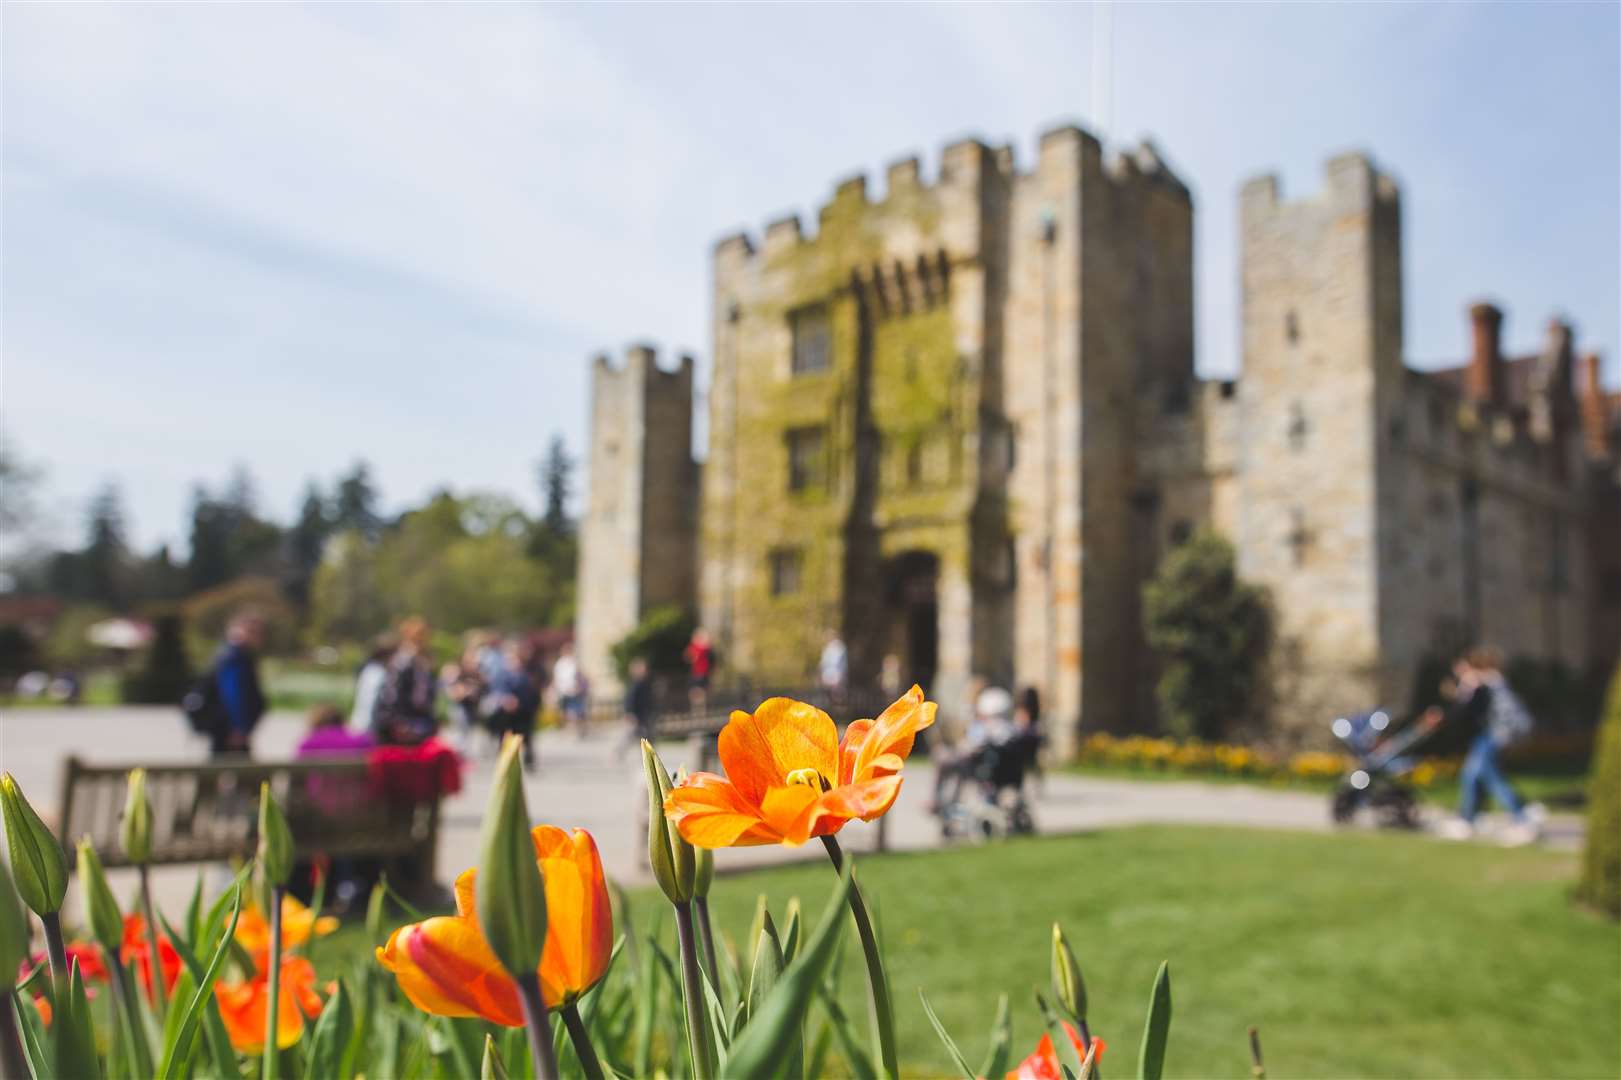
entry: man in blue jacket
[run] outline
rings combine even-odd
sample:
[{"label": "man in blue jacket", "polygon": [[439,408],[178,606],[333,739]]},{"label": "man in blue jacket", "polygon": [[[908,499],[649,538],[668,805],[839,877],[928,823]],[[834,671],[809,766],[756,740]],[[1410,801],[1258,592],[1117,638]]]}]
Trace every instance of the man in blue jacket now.
[{"label": "man in blue jacket", "polygon": [[252,733],[267,708],[258,675],[258,654],[264,643],[265,630],[263,619],[251,611],[235,615],[227,627],[226,643],[215,659],[214,674],[218,696],[219,711],[211,740],[211,754],[215,757],[249,755]]}]

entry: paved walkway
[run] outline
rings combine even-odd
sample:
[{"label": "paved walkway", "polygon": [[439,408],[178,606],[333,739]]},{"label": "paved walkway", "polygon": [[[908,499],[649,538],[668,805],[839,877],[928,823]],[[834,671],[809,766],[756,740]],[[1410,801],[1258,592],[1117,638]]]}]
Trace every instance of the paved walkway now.
[{"label": "paved walkway", "polygon": [[[1057,833],[1148,823],[1227,825],[1322,831],[1330,829],[1326,795],[1229,783],[1115,780],[1056,774],[1048,776],[1033,805],[1039,831]],[[590,830],[598,841],[609,874],[630,885],[648,880],[643,833],[646,812],[639,753],[617,733],[594,733],[585,738],[548,732],[539,741],[540,767],[526,784],[530,810],[537,820]],[[206,747],[186,729],[177,710],[139,708],[6,710],[0,713],[0,767],[14,774],[40,813],[53,819],[60,801],[61,760],[71,752],[91,762],[113,764],[203,759]],[[448,878],[476,861],[478,829],[488,795],[493,749],[486,742],[470,763],[463,791],[446,804],[440,841],[440,873]],[[887,815],[886,845],[894,851],[938,847],[941,842],[937,820],[926,810],[933,786],[933,769],[920,762],[910,766],[896,807]],[[261,726],[254,749],[261,758],[288,757],[303,731],[300,716],[274,713]],[[762,847],[727,852],[720,861],[720,870],[822,855],[819,848]],[[196,870],[175,867],[160,874],[156,887],[164,906],[184,905]],[[1561,814],[1549,822],[1545,844],[1573,849],[1581,842],[1581,819]],[[846,848],[858,852],[874,848],[878,827],[854,822],[840,834]],[[688,762],[685,743],[672,743],[660,749],[670,770]],[[1487,835],[1503,822],[1487,818]],[[1442,814],[1426,810],[1432,822]]]}]

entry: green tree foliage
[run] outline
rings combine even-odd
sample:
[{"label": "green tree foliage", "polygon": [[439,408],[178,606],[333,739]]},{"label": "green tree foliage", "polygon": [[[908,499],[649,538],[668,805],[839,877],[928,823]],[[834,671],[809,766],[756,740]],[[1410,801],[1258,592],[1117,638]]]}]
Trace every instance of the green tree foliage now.
[{"label": "green tree foliage", "polygon": [[276,581],[267,578],[246,576],[194,595],[186,600],[182,608],[187,630],[187,644],[197,658],[210,657],[223,639],[227,625],[233,616],[250,608],[263,619],[265,626],[265,651],[269,653],[285,652],[292,648],[296,639],[297,615]]},{"label": "green tree foliage", "polygon": [[113,616],[111,611],[95,605],[72,605],[63,610],[53,624],[43,643],[44,656],[48,664],[55,667],[81,668],[90,665],[97,657],[98,649],[88,639],[88,632],[91,626]]},{"label": "green tree foliage", "polygon": [[13,679],[37,666],[38,650],[33,638],[23,627],[15,624],[0,625],[0,678]]},{"label": "green tree foliage", "polygon": [[695,626],[692,616],[676,606],[666,606],[650,610],[632,631],[611,647],[611,656],[616,672],[622,680],[626,676],[630,661],[637,657],[645,658],[653,674],[672,674],[682,671],[685,663],[684,652]]},{"label": "green tree foliage", "polygon": [[300,507],[298,518],[287,533],[287,554],[290,565],[289,591],[295,599],[302,601],[307,598],[310,584],[320,564],[326,544],[334,529],[333,514],[327,500],[313,481],[307,485]]},{"label": "green tree foliage", "polygon": [[326,546],[322,560],[311,581],[309,596],[309,624],[311,637],[317,642],[365,641],[384,630],[390,612],[378,583],[376,550],[358,530],[347,530],[334,536]]},{"label": "green tree foliage", "polygon": [[77,551],[58,553],[51,561],[48,580],[51,591],[67,599],[100,605],[118,611],[127,610],[132,598],[133,562],[125,537],[125,522],[121,496],[115,484],[108,484],[98,491],[88,506],[85,547]]},{"label": "green tree foliage", "polygon": [[190,539],[191,558],[187,566],[187,585],[191,591],[208,590],[245,575],[281,577],[285,571],[281,560],[282,532],[277,525],[258,516],[254,481],[244,468],[237,468],[228,481],[223,495],[216,497],[200,484],[194,491]]},{"label": "green tree foliage", "polygon": [[153,639],[141,660],[139,667],[124,679],[120,694],[127,704],[177,704],[184,695],[192,679],[192,670],[187,654],[183,632],[183,621],[180,613],[171,611],[156,615],[153,620]]},{"label": "green tree foliage", "polygon": [[1576,894],[1582,901],[1621,920],[1621,664],[1612,677],[1594,753],[1588,789],[1589,807],[1582,875]]},{"label": "green tree foliage", "polygon": [[1155,690],[1165,725],[1178,735],[1216,738],[1254,713],[1271,631],[1270,609],[1263,590],[1238,580],[1233,549],[1223,537],[1203,529],[1167,554],[1154,578],[1144,586],[1143,597],[1147,637],[1159,663],[1160,677]]},{"label": "green tree foliage", "polygon": [[362,460],[356,462],[348,473],[339,478],[333,500],[333,526],[336,531],[355,530],[368,540],[375,539],[382,525],[382,519],[377,509],[378,495],[368,464]]}]

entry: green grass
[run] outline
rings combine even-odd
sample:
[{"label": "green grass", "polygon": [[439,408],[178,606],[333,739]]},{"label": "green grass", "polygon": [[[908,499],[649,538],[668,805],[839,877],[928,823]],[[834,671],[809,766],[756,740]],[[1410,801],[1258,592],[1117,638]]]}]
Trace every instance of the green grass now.
[{"label": "green grass", "polygon": [[[1153,973],[1162,958],[1171,961],[1174,1007],[1167,1075],[1248,1077],[1246,1028],[1259,1026],[1271,1076],[1614,1077],[1621,1073],[1621,927],[1572,909],[1566,898],[1575,868],[1572,856],[1540,850],[1454,845],[1407,835],[1293,833],[1210,828],[1143,827],[915,854],[858,858],[861,879],[884,927],[903,1061],[909,1074],[936,1076],[952,1073],[917,999],[920,985],[971,1062],[981,1061],[999,992],[1012,997],[1016,1055],[1028,1053],[1042,1030],[1032,991],[1048,984],[1050,922],[1062,921],[1086,972],[1092,1029],[1109,1043],[1104,1075],[1132,1076]],[[774,913],[798,894],[813,924],[833,881],[827,865],[815,863],[718,878],[712,901],[721,931],[743,940],[758,893],[768,894]],[[845,962],[845,1002],[857,1017],[865,1014],[861,962],[852,933]],[[641,921],[663,910],[662,898],[643,889],[632,894]]]}]

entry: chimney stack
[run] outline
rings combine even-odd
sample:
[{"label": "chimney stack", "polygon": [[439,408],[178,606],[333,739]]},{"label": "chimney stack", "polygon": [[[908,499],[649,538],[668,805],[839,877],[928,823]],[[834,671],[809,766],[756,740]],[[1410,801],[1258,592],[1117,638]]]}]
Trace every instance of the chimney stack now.
[{"label": "chimney stack", "polygon": [[1607,459],[1610,454],[1607,406],[1601,382],[1601,362],[1598,352],[1589,352],[1579,358],[1578,365],[1578,406],[1584,446],[1589,456],[1598,459]]},{"label": "chimney stack", "polygon": [[1501,404],[1503,395],[1501,341],[1502,311],[1488,302],[1478,302],[1468,308],[1472,330],[1472,351],[1466,379],[1468,397],[1477,402],[1496,405]]}]

